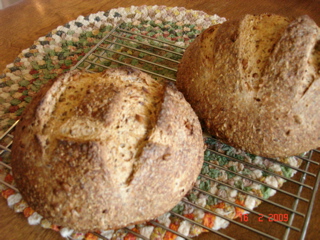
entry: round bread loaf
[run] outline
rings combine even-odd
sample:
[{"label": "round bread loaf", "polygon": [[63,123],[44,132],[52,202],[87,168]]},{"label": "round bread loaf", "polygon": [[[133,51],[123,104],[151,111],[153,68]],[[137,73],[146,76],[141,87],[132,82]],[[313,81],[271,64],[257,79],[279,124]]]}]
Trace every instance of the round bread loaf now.
[{"label": "round bread loaf", "polygon": [[303,16],[293,19],[270,14],[248,15],[239,20],[229,21],[222,24],[211,27],[202,33],[186,50],[178,70],[177,81],[177,88],[182,92],[197,114],[208,132],[227,143],[235,147],[260,156],[276,158],[295,155],[320,146],[320,31],[316,23],[307,16]]},{"label": "round bread loaf", "polygon": [[65,74],[43,88],[27,107],[15,130],[12,151],[12,168],[14,179],[23,197],[31,207],[41,215],[56,224],[81,231],[103,230],[120,228],[131,224],[143,222],[157,217],[172,209],[192,187],[201,169],[203,161],[204,145],[200,123],[190,105],[172,83],[156,81],[147,74],[128,68],[121,68],[94,74],[75,71]]}]

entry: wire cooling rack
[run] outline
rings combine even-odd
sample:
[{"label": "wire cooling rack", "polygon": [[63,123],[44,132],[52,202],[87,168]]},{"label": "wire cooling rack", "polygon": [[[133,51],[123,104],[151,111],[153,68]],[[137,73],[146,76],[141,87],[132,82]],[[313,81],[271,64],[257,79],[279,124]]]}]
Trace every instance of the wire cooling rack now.
[{"label": "wire cooling rack", "polygon": [[[181,201],[185,204],[208,213],[211,213],[229,222],[228,228],[216,231],[196,221],[190,219],[174,211],[170,211],[171,214],[206,230],[216,239],[246,239],[242,237],[238,238],[241,231],[250,239],[305,239],[320,179],[320,168],[319,164],[320,154],[319,150],[313,150],[304,155],[296,157],[302,162],[300,166],[296,168],[273,159],[267,160],[281,165],[281,167],[293,169],[296,173],[293,178],[286,177],[265,169],[260,169],[265,173],[283,179],[287,182],[279,189],[250,177],[229,169],[224,169],[227,173],[235,175],[277,191],[276,195],[268,199],[251,194],[232,185],[215,179],[205,173],[201,173],[199,177],[222,185],[258,199],[262,202],[259,207],[252,210],[229,200],[223,197],[197,187],[193,189],[203,194],[225,202],[235,207],[240,208],[250,214],[246,215],[234,220],[230,219],[223,215],[215,213],[185,198]],[[123,65],[136,68],[150,74],[155,78],[160,78],[175,81],[177,68],[185,48],[176,43],[158,39],[123,28],[119,25],[107,35],[81,59],[73,69],[80,69],[90,72],[98,72],[108,68],[117,67]],[[10,147],[12,143],[14,129],[15,123],[0,139],[0,157],[10,154]],[[243,164],[248,168],[260,170],[258,166],[209,148],[210,154]],[[192,239],[176,231],[171,229],[156,221],[149,221],[152,225],[165,229],[184,239]],[[129,228],[124,228],[125,231],[141,239],[148,240],[145,236],[141,235]],[[205,160],[205,164],[217,169],[222,169],[221,165]],[[2,184],[17,191],[15,187],[0,179]],[[10,165],[0,161],[1,165],[9,170],[11,169]],[[101,239],[108,239],[97,233],[93,233]],[[278,231],[270,231],[271,228]]]}]

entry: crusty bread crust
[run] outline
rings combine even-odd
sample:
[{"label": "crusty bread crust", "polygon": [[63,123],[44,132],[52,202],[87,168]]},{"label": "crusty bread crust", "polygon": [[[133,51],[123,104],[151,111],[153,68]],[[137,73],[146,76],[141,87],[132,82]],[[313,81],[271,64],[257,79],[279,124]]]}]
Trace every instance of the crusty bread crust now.
[{"label": "crusty bread crust", "polygon": [[229,21],[206,30],[188,47],[179,66],[177,78],[177,87],[191,104],[208,132],[233,146],[254,154],[266,157],[282,157],[295,155],[320,146],[320,109],[320,31],[316,23],[307,16],[303,16],[293,19],[271,14],[256,15],[248,15],[240,20]]},{"label": "crusty bread crust", "polygon": [[120,228],[131,224],[143,222],[157,217],[173,208],[192,187],[202,167],[204,147],[201,127],[198,119],[191,107],[173,84],[154,80],[148,75],[137,70],[128,68],[110,70],[95,74],[76,72],[70,72],[44,87],[28,106],[16,128],[12,150],[12,169],[18,188],[26,201],[41,215],[59,225],[81,231],[103,230]]}]

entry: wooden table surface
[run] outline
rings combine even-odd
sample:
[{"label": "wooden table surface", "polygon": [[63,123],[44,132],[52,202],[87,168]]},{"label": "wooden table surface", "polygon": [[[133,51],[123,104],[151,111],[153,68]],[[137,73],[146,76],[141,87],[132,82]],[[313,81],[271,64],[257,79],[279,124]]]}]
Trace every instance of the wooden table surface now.
[{"label": "wooden table surface", "polygon": [[[128,7],[132,5],[154,5],[181,6],[189,9],[202,10],[210,14],[217,14],[228,19],[233,19],[238,18],[245,14],[274,13],[289,16],[295,16],[307,14],[312,18],[320,25],[320,0],[207,0],[151,0],[147,1],[137,0],[128,0],[124,1],[118,0],[104,0],[100,1],[94,0],[27,0],[23,0],[16,4],[0,11],[0,70],[2,71],[6,65],[12,62],[21,51],[31,46],[33,41],[46,34],[57,27],[77,18],[80,15],[86,15],[119,7]],[[29,226],[25,218],[20,214],[15,214],[12,210],[8,208],[4,199],[0,197],[0,239],[7,240],[53,240],[62,239],[59,233],[49,230],[45,230],[38,226]],[[320,195],[318,191],[314,208],[306,237],[309,240],[319,239],[320,203]],[[239,233],[239,239],[253,239],[248,233]],[[202,235],[198,239],[217,239],[211,235]],[[270,229],[271,232],[276,230]]]}]

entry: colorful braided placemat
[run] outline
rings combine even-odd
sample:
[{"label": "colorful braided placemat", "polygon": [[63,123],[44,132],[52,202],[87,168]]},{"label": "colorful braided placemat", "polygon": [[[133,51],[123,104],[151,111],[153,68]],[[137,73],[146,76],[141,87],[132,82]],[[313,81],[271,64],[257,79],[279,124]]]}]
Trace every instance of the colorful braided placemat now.
[{"label": "colorful braided placemat", "polygon": [[[74,66],[94,46],[119,23],[125,24],[127,29],[133,29],[145,35],[159,39],[173,41],[179,46],[187,47],[200,33],[211,25],[221,23],[227,20],[216,15],[209,15],[204,12],[177,7],[153,6],[134,6],[127,8],[118,8],[100,12],[86,16],[80,16],[75,20],[58,27],[45,36],[41,37],[29,48],[22,51],[13,63],[9,64],[0,76],[0,136],[20,117],[25,107],[43,84],[54,79]],[[261,203],[260,199],[244,194],[245,191],[265,200],[275,194],[275,190],[236,175],[231,172],[237,172],[277,188],[281,187],[284,182],[283,178],[277,178],[260,169],[263,169],[274,172],[286,177],[292,177],[295,171],[259,157],[248,154],[209,138],[205,141],[208,147],[224,154],[259,167],[259,169],[250,168],[239,162],[230,160],[226,157],[216,155],[207,150],[205,154],[205,162],[201,174],[236,187],[239,191],[199,176],[194,190],[190,191],[183,202],[177,205],[172,211],[204,226],[209,229],[216,230],[227,227],[229,221],[202,210],[207,209],[231,219],[237,218],[246,212],[240,206],[252,209]],[[60,232],[61,236],[71,239],[99,239],[94,233],[82,233],[53,224],[41,216],[28,206],[19,193],[5,185],[0,184],[0,190],[3,197],[7,199],[8,204],[15,212],[24,214],[30,225],[37,225]],[[170,213],[166,213],[153,221],[189,237],[194,237],[208,230]],[[183,238],[152,223],[147,223],[127,227],[130,229],[151,240],[163,239],[168,240],[179,240]],[[131,240],[138,239],[136,236],[124,229],[119,230],[99,231],[98,233],[108,239]],[[0,179],[14,186],[11,170],[0,165]],[[300,164],[299,159],[292,157],[282,160],[288,164],[297,168]],[[4,163],[10,165],[10,155],[3,154],[0,160]],[[220,198],[226,198],[237,205],[235,206],[224,202]],[[204,209],[196,208],[185,202],[191,202]],[[202,191],[217,195],[217,198],[206,195]],[[222,167],[218,169],[210,165],[211,162]]]}]

